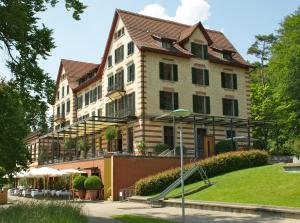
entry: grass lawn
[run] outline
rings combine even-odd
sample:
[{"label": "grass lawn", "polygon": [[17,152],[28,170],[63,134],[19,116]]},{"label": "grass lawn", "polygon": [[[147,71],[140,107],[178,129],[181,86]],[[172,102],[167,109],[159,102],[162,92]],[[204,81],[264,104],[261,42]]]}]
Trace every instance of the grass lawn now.
[{"label": "grass lawn", "polygon": [[[191,194],[186,197],[187,200],[191,200],[214,201],[244,203],[253,204],[272,205],[281,206],[300,207],[300,173],[285,173],[281,164],[277,164],[275,165],[271,165],[260,167],[247,169],[233,172],[217,177],[211,178],[211,181],[216,184],[204,190]],[[186,190],[204,185],[200,182],[187,185],[185,188]],[[176,195],[180,194],[180,188],[177,188],[169,194],[168,197],[172,197]]]},{"label": "grass lawn", "polygon": [[88,218],[81,213],[81,207],[75,204],[70,204],[66,202],[19,202],[21,203],[14,204],[6,208],[0,208],[0,223],[61,223],[88,223]]},{"label": "grass lawn", "polygon": [[125,223],[178,223],[178,222],[166,220],[154,218],[145,217],[136,215],[119,215],[111,217],[116,220],[119,220]]}]

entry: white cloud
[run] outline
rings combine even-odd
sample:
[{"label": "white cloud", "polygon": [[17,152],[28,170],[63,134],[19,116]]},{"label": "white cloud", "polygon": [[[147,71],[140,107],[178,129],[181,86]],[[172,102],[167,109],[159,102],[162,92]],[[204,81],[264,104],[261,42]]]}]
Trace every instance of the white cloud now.
[{"label": "white cloud", "polygon": [[206,21],[210,15],[210,6],[206,0],[181,0],[181,4],[177,6],[176,13],[174,17],[167,15],[164,7],[158,4],[150,4],[146,5],[142,11],[140,11],[140,13],[146,15],[174,21],[191,25],[201,21],[202,23]]}]

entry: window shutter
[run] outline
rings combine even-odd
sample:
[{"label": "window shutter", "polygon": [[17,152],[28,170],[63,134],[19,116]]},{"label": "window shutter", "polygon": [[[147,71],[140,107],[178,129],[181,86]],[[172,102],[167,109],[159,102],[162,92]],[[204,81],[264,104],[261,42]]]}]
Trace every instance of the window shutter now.
[{"label": "window shutter", "polygon": [[196,68],[192,68],[192,83],[195,84],[196,84],[196,78],[197,80],[196,75]]},{"label": "window shutter", "polygon": [[131,76],[130,71],[130,66],[127,66],[127,82],[131,81],[130,80],[130,74]]},{"label": "window shutter", "polygon": [[206,111],[206,114],[210,114],[210,97],[209,96],[205,96],[206,109],[205,113]]},{"label": "window shutter", "polygon": [[97,88],[98,94],[98,98],[99,100],[102,96],[101,87],[99,86]]},{"label": "window shutter", "polygon": [[178,107],[179,104],[178,99],[178,94],[179,93],[175,92],[173,93],[174,107],[173,109],[176,110],[174,109],[178,109],[179,105]]},{"label": "window shutter", "polygon": [[204,71],[205,79],[205,85],[208,86],[209,84],[209,70],[205,69]]},{"label": "window shutter", "polygon": [[221,72],[221,87],[224,88],[225,88],[225,75],[227,75],[223,72]]},{"label": "window shutter", "polygon": [[193,95],[193,112],[196,113],[197,113],[196,100],[197,102],[197,95]]},{"label": "window shutter", "polygon": [[121,50],[121,60],[123,60],[124,56],[124,45],[122,45]]},{"label": "window shutter", "polygon": [[132,64],[132,81],[136,80],[135,79],[135,64]]},{"label": "window shutter", "polygon": [[233,89],[237,89],[237,75],[235,74],[233,74]]},{"label": "window shutter", "polygon": [[235,116],[239,116],[238,105],[238,100],[234,100],[234,114]]},{"label": "window shutter", "polygon": [[223,115],[227,115],[227,109],[228,111],[227,106],[226,99],[224,98],[222,99],[223,109]]},{"label": "window shutter", "polygon": [[173,64],[173,81],[178,81],[178,68],[177,64]]},{"label": "window shutter", "polygon": [[164,66],[164,64],[165,63],[161,62],[159,64],[159,69],[160,79],[163,79],[164,75],[164,68],[163,70]]},{"label": "window shutter", "polygon": [[164,96],[164,92],[162,91],[160,91],[160,109],[164,109],[165,107]]},{"label": "window shutter", "polygon": [[208,46],[207,45],[203,45],[203,51],[204,59],[208,59]]},{"label": "window shutter", "polygon": [[132,95],[132,114],[136,113],[135,112],[135,92],[133,92]]}]

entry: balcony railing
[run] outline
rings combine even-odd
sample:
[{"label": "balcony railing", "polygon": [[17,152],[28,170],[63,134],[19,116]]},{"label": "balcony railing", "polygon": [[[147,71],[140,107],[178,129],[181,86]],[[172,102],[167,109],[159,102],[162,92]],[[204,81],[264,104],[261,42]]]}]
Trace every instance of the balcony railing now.
[{"label": "balcony railing", "polygon": [[65,114],[56,114],[58,115],[54,115],[54,122],[60,123],[64,121],[65,121]]},{"label": "balcony railing", "polygon": [[122,82],[120,83],[118,83],[108,86],[107,91],[107,95],[105,96],[110,96],[116,93],[123,93],[125,92],[124,87],[124,83]]},{"label": "balcony railing", "polygon": [[135,114],[135,110],[133,109],[123,109],[119,110],[109,114],[106,115],[110,117],[122,118],[130,116],[134,116]]}]

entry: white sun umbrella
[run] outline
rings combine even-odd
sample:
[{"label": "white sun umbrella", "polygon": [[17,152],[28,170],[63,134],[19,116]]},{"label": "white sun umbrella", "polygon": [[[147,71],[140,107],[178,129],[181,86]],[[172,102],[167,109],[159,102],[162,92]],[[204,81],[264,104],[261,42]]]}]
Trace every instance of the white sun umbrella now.
[{"label": "white sun umbrella", "polygon": [[63,169],[65,170],[61,170],[61,172],[66,174],[69,175],[75,174],[86,173],[86,172],[80,170],[74,169]]},{"label": "white sun umbrella", "polygon": [[52,168],[46,167],[43,167],[39,168],[34,168],[29,171],[28,176],[38,178],[44,178],[44,191],[45,193],[46,182],[45,182],[47,178],[47,187],[48,189],[48,185],[49,177],[52,177],[61,176],[65,174],[60,171]]}]

